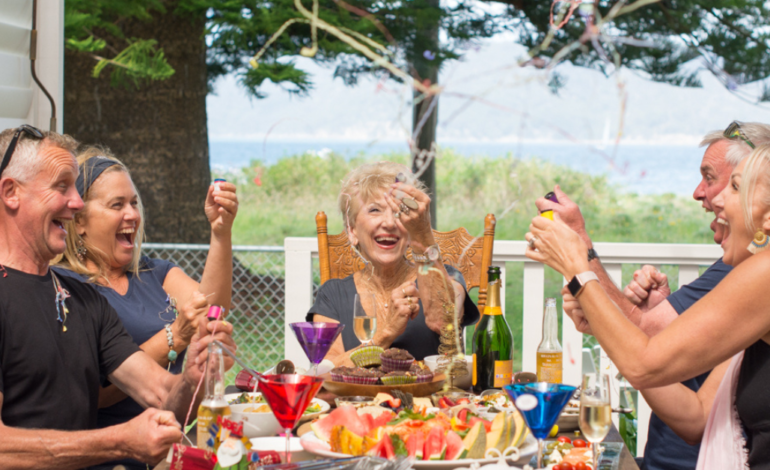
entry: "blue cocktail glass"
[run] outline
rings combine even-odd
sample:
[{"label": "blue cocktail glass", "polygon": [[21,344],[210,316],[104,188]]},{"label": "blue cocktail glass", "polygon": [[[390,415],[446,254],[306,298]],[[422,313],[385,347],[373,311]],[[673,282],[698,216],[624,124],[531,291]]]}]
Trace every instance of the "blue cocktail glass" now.
[{"label": "blue cocktail glass", "polygon": [[322,322],[297,322],[290,325],[314,369],[314,375],[317,375],[317,367],[322,361],[334,342],[345,327],[342,323]]},{"label": "blue cocktail glass", "polygon": [[503,388],[509,395],[520,412],[533,435],[538,439],[538,468],[543,468],[543,440],[547,437],[557,420],[561,412],[573,395],[577,387],[573,386],[543,382],[507,385]]}]

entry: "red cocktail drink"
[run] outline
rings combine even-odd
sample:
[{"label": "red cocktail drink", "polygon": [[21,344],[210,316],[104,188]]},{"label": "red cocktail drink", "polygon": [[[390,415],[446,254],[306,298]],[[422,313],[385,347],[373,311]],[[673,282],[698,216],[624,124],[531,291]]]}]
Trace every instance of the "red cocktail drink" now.
[{"label": "red cocktail drink", "polygon": [[263,375],[259,381],[259,389],[279,423],[284,428],[286,435],[286,462],[290,460],[289,448],[291,431],[314,398],[323,383],[323,379],[317,377],[294,374],[285,374],[281,375]]}]

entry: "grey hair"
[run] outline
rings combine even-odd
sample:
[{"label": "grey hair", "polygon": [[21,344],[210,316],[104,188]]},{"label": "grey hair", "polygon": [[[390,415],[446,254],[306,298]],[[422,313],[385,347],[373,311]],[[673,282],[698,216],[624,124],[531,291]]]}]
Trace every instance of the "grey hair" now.
[{"label": "grey hair", "polygon": [[[739,138],[728,139],[724,137],[724,130],[714,130],[705,135],[699,145],[701,147],[708,146],[721,140],[728,141],[728,147],[725,156],[725,160],[734,167],[738,165],[742,160],[750,155],[753,149],[745,142]],[[757,147],[768,144],[770,144],[770,125],[756,122],[741,122],[740,127],[743,132],[750,141]]]},{"label": "grey hair", "polygon": [[[21,133],[20,137],[16,144],[12,157],[2,176],[11,178],[23,183],[32,180],[42,168],[42,159],[39,154],[41,149],[49,145],[61,148],[73,154],[79,145],[77,141],[69,135],[43,131],[44,139],[40,140],[28,137],[25,133]],[[0,132],[0,155],[4,155],[9,146],[16,128],[11,128]]]}]

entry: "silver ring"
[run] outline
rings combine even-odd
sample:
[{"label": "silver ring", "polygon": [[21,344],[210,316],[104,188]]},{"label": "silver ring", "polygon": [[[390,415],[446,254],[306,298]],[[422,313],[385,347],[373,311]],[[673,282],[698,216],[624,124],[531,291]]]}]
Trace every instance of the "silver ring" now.
[{"label": "silver ring", "polygon": [[419,207],[418,203],[413,198],[409,197],[405,197],[402,199],[402,203],[406,205],[409,209],[417,210]]},{"label": "silver ring", "polygon": [[393,216],[395,217],[393,218],[399,219],[401,214],[400,215],[400,211],[396,211]]},{"label": "silver ring", "polygon": [[410,211],[409,207],[408,207],[403,203],[402,202],[399,206],[399,210],[406,215],[408,215]]},{"label": "silver ring", "polygon": [[532,249],[534,249],[534,245],[535,241],[539,238],[537,236],[533,236],[527,243],[529,248]]}]

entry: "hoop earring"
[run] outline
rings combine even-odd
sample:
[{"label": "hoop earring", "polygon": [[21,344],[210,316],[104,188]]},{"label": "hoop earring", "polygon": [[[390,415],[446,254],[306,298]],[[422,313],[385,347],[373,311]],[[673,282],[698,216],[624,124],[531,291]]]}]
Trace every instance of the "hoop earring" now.
[{"label": "hoop earring", "polygon": [[83,240],[82,239],[78,239],[76,243],[76,254],[78,259],[82,262],[85,260],[87,252],[87,248],[86,248]]},{"label": "hoop earring", "polygon": [[765,233],[760,230],[756,232],[753,239],[750,243],[747,248],[752,254],[756,254],[767,249],[770,244],[770,239]]}]

